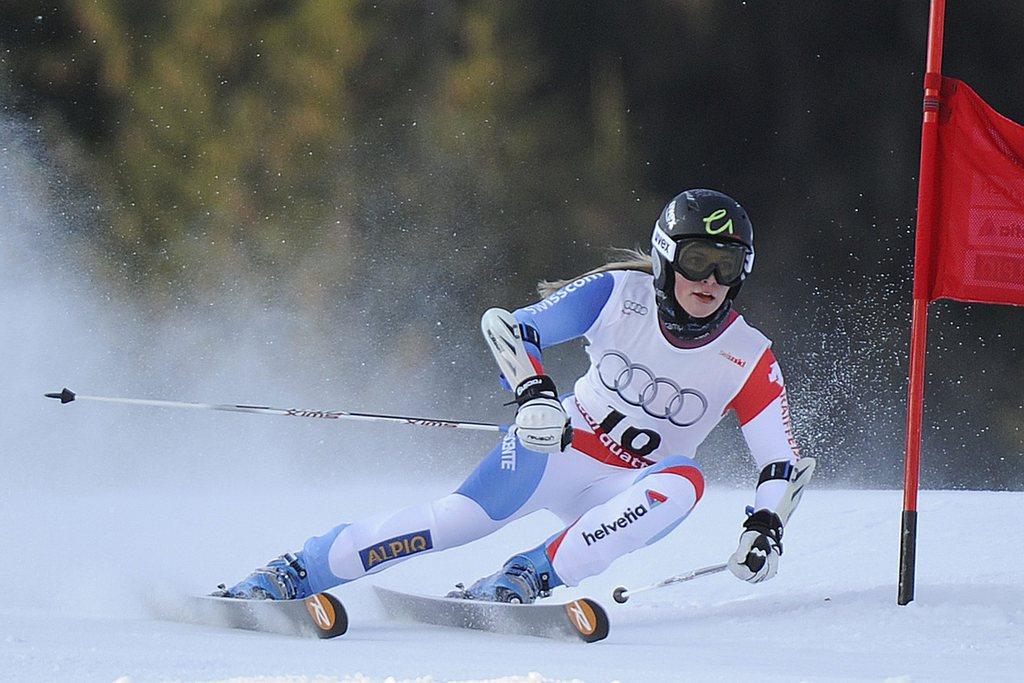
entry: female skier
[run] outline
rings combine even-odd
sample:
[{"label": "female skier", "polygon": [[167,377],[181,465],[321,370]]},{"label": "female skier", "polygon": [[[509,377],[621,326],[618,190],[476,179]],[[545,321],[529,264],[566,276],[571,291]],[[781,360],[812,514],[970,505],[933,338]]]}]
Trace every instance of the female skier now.
[{"label": "female skier", "polygon": [[[511,557],[499,571],[449,595],[470,599],[530,603],[561,585],[571,586],[606,569],[615,559],[659,540],[684,520],[703,494],[704,479],[693,457],[698,446],[728,411],[735,411],[759,471],[752,512],[743,522],[738,547],[727,563],[733,575],[757,583],[774,577],[782,550],[782,523],[775,511],[786,490],[792,466],[800,456],[793,438],[782,376],[768,339],[733,309],[734,300],[754,262],[753,229],[745,210],[732,198],[713,190],[693,189],[676,196],[664,209],[654,227],[650,259],[631,251],[631,260],[606,264],[572,281],[540,284],[544,300],[511,313],[493,308],[482,317],[483,332],[518,405],[514,427],[455,492],[431,502],[341,525],[306,542],[300,552],[283,555],[217,595],[253,599],[298,599],[385,569],[415,555],[466,544],[540,508],[554,512],[567,526],[535,547]],[[540,362],[543,348],[585,336],[591,368],[575,383],[575,393],[560,398]]]}]

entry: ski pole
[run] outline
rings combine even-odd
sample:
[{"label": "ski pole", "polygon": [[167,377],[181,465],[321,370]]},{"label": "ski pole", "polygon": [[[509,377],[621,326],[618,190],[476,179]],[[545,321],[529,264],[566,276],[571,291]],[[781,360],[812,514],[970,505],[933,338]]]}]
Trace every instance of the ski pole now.
[{"label": "ski pole", "polygon": [[681,582],[689,581],[704,576],[718,573],[727,569],[727,564],[723,563],[695,569],[683,574],[667,578],[653,584],[639,588],[631,589],[621,586],[617,588],[613,591],[613,599],[618,603],[623,604],[633,595]]},{"label": "ski pole", "polygon": [[98,401],[123,404],[236,412],[336,420],[354,420],[473,430],[493,432],[508,432],[509,425],[415,417],[337,410],[311,410],[250,405],[193,403],[164,400],[127,398],[81,395],[64,388],[61,392],[46,393],[45,397],[59,400],[63,404],[78,400]]}]

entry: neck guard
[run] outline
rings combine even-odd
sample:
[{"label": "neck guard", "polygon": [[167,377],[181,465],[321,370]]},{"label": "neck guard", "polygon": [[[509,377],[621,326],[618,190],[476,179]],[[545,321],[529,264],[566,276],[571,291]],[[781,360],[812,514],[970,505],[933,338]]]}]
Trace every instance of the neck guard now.
[{"label": "neck guard", "polygon": [[677,304],[670,307],[658,306],[658,312],[659,320],[666,331],[678,340],[687,344],[698,343],[716,333],[726,321],[732,308],[732,297],[726,299],[719,309],[710,316],[703,318],[696,318],[688,314]]}]

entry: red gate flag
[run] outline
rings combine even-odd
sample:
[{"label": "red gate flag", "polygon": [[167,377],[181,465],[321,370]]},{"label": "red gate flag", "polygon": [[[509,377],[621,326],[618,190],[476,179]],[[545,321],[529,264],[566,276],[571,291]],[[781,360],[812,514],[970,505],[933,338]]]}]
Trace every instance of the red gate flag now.
[{"label": "red gate flag", "polygon": [[930,240],[930,277],[926,283],[928,302],[943,298],[966,302],[1024,305],[1024,127],[998,114],[961,80],[943,77],[941,83],[940,107],[938,121],[934,232]]}]

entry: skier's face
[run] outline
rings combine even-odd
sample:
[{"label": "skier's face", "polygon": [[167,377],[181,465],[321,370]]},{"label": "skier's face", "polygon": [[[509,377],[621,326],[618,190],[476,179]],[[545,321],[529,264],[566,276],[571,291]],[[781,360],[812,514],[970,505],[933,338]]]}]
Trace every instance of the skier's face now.
[{"label": "skier's face", "polygon": [[729,288],[717,282],[713,274],[701,281],[690,281],[676,271],[674,290],[676,299],[685,311],[691,316],[698,318],[704,318],[716,312],[725,300]]}]

